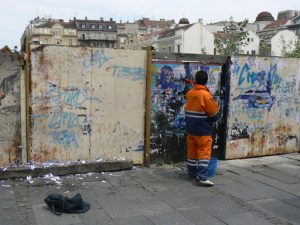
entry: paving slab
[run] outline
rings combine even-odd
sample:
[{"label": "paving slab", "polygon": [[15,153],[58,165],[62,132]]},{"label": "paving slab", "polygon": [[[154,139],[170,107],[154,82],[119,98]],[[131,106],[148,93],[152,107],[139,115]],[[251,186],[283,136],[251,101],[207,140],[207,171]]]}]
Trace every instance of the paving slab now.
[{"label": "paving slab", "polygon": [[269,169],[271,170],[267,170],[258,172],[258,173],[276,180],[278,180],[284,183],[291,184],[300,183],[300,178],[296,176],[292,175],[287,172],[284,172],[280,170],[274,169]]},{"label": "paving slab", "polygon": [[51,212],[45,204],[40,204],[38,205],[33,205],[33,209],[36,220],[38,224],[39,225],[80,225],[83,223],[77,214],[66,214],[64,213],[59,216],[56,215]]},{"label": "paving slab", "polygon": [[133,216],[151,215],[155,214],[166,213],[174,211],[174,209],[167,204],[158,199],[154,198],[150,199],[148,199],[144,201],[143,201],[139,199],[138,200],[134,199],[128,200],[130,199],[124,199],[120,201],[112,202],[104,204],[102,204],[104,209],[105,209],[111,218],[121,218],[125,217],[125,218]]},{"label": "paving slab", "polygon": [[274,224],[272,223],[271,222],[259,217],[256,215],[252,213],[246,212],[248,213],[238,214],[234,214],[228,215],[228,217],[222,219],[226,224],[235,225],[256,225],[270,225]]},{"label": "paving slab", "polygon": [[267,199],[263,199],[249,202],[252,204],[260,207],[270,212],[279,217],[283,218],[287,221],[289,221],[296,224],[300,224],[300,209],[293,206],[282,201],[278,200],[274,198],[271,198]]},{"label": "paving slab", "polygon": [[223,222],[219,219],[208,213],[207,213],[201,209],[197,208],[193,208],[195,209],[187,209],[179,210],[180,214],[181,214],[195,225],[224,225],[227,224]]},{"label": "paving slab", "polygon": [[161,214],[157,214],[149,216],[148,217],[157,225],[192,225],[194,224],[181,214],[178,212],[173,212],[169,213]]},{"label": "paving slab", "polygon": [[109,217],[105,210],[101,209],[94,209],[96,208],[92,205],[91,209],[85,213],[77,214],[84,225],[106,225],[113,224],[113,220]]},{"label": "paving slab", "polygon": [[[118,218],[113,220],[113,225],[156,225],[151,219],[145,216],[132,216],[134,217],[122,218]],[[109,223],[108,225],[110,225]]]}]

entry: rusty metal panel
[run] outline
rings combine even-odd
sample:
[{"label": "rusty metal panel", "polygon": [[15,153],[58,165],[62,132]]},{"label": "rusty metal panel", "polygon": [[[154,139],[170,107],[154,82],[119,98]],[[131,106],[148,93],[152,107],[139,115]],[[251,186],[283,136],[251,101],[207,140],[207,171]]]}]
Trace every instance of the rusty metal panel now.
[{"label": "rusty metal panel", "polygon": [[0,165],[5,166],[12,164],[21,163],[21,149],[19,148],[21,139],[20,132],[21,121],[20,110],[20,84],[21,64],[18,58],[18,54],[10,52],[0,52],[0,91],[6,95],[0,101]]},{"label": "rusty metal panel", "polygon": [[111,49],[52,46],[40,46],[31,48],[31,62],[32,66],[31,73],[32,80],[31,87],[31,159],[38,162],[50,160],[76,160],[80,159],[91,160],[98,158],[106,159],[123,158],[133,159],[135,163],[143,163],[144,143],[145,85],[146,69],[146,51],[117,50]]},{"label": "rusty metal panel", "polygon": [[[184,112],[185,98],[185,94],[192,86],[191,82],[187,82],[195,79],[194,76],[198,70],[203,70],[207,72],[209,76],[207,85],[212,93],[218,97],[219,93],[221,68],[221,64],[216,62],[211,57],[210,61],[203,62],[161,61],[153,60],[152,90],[151,123],[151,162],[176,162],[185,161],[186,157],[186,138]],[[214,135],[214,140],[213,147],[216,153],[222,149],[220,136],[217,129]]]},{"label": "rusty metal panel", "polygon": [[235,57],[232,59],[230,89],[230,99],[228,117],[228,129],[226,155],[226,159],[251,157],[294,152],[299,151],[299,133],[300,129],[299,125],[300,95],[300,59],[274,58],[250,57]]}]

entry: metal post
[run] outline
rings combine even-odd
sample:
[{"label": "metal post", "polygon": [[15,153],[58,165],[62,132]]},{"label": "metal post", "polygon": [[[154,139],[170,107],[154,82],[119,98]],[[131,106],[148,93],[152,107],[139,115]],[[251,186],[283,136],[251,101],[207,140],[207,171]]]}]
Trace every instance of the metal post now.
[{"label": "metal post", "polygon": [[31,161],[30,160],[30,139],[29,137],[30,131],[30,89],[30,46],[28,40],[29,39],[26,39],[25,44],[25,51],[26,55],[25,64],[25,107],[26,125],[26,150],[27,162]]},{"label": "metal post", "polygon": [[146,87],[146,106],[145,125],[145,150],[144,161],[144,165],[149,167],[150,165],[150,135],[151,129],[150,131],[151,123],[151,90],[152,70],[152,47],[150,46],[148,47],[147,48],[147,68]]}]

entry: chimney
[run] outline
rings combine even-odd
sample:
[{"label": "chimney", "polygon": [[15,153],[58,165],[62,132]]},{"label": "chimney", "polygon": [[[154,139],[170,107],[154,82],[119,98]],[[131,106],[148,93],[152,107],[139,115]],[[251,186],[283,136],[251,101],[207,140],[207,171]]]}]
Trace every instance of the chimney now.
[{"label": "chimney", "polygon": [[110,21],[113,21],[113,18],[110,18]]},{"label": "chimney", "polygon": [[203,23],[203,19],[201,18],[199,18],[198,21],[202,26]]},{"label": "chimney", "polygon": [[85,17],[85,20],[87,20],[87,17]]},{"label": "chimney", "polygon": [[100,21],[103,21],[103,17],[100,17]]}]

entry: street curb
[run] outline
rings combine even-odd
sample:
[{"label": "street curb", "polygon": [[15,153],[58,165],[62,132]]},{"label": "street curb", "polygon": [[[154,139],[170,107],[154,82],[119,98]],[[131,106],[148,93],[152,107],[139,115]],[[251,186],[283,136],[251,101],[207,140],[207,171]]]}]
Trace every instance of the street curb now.
[{"label": "street curb", "polygon": [[81,174],[93,172],[111,172],[125,170],[131,170],[133,166],[133,161],[129,160],[123,160],[121,161],[114,161],[96,162],[80,164],[72,164],[60,166],[38,167],[32,169],[27,167],[9,168],[6,170],[0,172],[0,180],[11,179],[22,178],[26,178],[27,176],[36,177],[42,176],[50,173],[56,176],[59,176],[71,174]]}]

